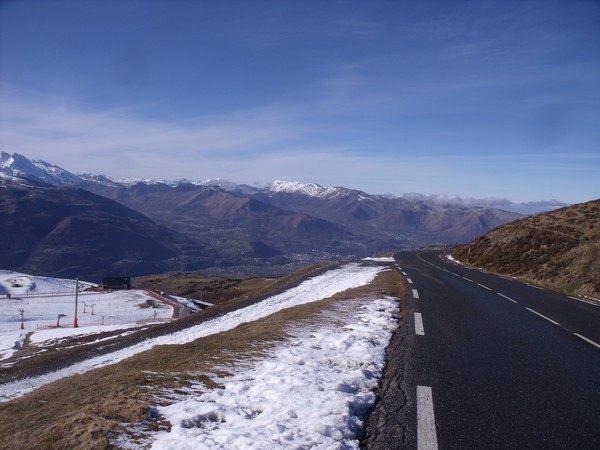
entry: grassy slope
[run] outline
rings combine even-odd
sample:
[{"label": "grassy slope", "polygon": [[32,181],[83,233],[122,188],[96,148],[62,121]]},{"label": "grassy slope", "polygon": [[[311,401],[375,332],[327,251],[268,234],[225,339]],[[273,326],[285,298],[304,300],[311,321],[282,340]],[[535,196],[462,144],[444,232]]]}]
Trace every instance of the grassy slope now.
[{"label": "grassy slope", "polygon": [[524,279],[552,289],[572,294],[596,297],[600,297],[600,200],[595,200],[519,220],[497,228],[456,250],[454,256],[460,261],[495,272]]},{"label": "grassy slope", "polygon": [[[148,429],[169,428],[169,424],[156,420],[149,420],[152,405],[157,404],[154,395],[161,387],[173,388],[190,386],[192,380],[198,381],[197,372],[209,370],[217,364],[225,367],[234,360],[246,358],[285,337],[284,327],[291,322],[316,320],[317,314],[346,299],[390,295],[404,299],[404,283],[397,271],[388,271],[379,275],[371,285],[342,293],[330,299],[285,310],[259,321],[241,325],[233,330],[204,338],[182,346],[162,346],[135,356],[118,364],[59,381],[41,388],[21,398],[0,405],[0,448],[69,448],[102,449],[108,446],[107,432],[125,428],[124,424],[139,424],[143,422]],[[204,382],[210,386],[214,383],[204,377]]]},{"label": "grassy slope", "polygon": [[256,278],[244,279],[234,279],[216,276],[210,276],[197,272],[174,272],[161,275],[153,275],[138,277],[134,279],[134,287],[166,292],[170,294],[190,298],[200,299],[215,304],[219,304],[262,288],[266,288],[275,283],[273,279]]}]

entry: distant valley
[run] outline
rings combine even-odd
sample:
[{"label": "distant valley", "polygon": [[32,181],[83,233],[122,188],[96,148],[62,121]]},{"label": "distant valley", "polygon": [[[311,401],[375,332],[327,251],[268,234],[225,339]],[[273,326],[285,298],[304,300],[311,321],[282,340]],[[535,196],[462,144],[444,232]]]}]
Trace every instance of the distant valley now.
[{"label": "distant valley", "polygon": [[277,181],[261,189],[218,180],[203,182],[182,181],[175,183],[141,180],[120,183],[101,175],[76,175],[46,162],[30,160],[21,155],[2,153],[0,159],[1,230],[4,250],[0,264],[4,268],[51,276],[83,277],[96,282],[102,275],[119,274],[139,275],[162,272],[202,270],[219,274],[247,276],[281,275],[309,263],[363,257],[396,250],[466,242],[500,225],[522,217],[516,213],[487,207],[470,207],[425,199],[381,196],[341,187],[323,187],[319,185]]}]

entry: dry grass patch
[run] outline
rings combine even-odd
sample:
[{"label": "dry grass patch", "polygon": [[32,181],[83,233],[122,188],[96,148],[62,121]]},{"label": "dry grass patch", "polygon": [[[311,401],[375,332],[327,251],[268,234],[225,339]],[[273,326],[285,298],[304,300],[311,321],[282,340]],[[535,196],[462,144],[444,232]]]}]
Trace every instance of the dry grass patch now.
[{"label": "dry grass patch", "polygon": [[138,277],[134,281],[135,288],[147,289],[157,291],[163,291],[173,295],[189,298],[201,299],[214,304],[219,304],[244,295],[257,290],[266,288],[275,283],[275,279],[257,278],[247,279],[241,280],[215,276],[210,276],[195,272],[175,272],[166,274]]},{"label": "dry grass patch", "polygon": [[3,438],[0,448],[40,449],[49,448],[100,449],[109,448],[109,436],[125,432],[142,446],[144,432],[160,429],[169,429],[170,424],[163,422],[152,405],[168,404],[172,393],[201,392],[202,385],[211,390],[219,385],[205,373],[224,376],[228,374],[227,368],[261,355],[287,337],[285,329],[291,324],[308,324],[324,320],[324,313],[335,305],[349,299],[391,296],[399,298],[403,295],[403,279],[396,270],[384,271],[369,285],[341,293],[329,299],[284,310],[258,321],[242,324],[233,330],[205,337],[184,345],[160,346],[114,365],[55,382],[18,399],[0,405],[0,434]]},{"label": "dry grass patch", "polygon": [[595,200],[523,219],[501,226],[468,244],[458,248],[454,255],[460,261],[498,273],[517,277],[557,291],[573,294],[600,297],[600,261],[597,257],[600,253],[600,200]]}]

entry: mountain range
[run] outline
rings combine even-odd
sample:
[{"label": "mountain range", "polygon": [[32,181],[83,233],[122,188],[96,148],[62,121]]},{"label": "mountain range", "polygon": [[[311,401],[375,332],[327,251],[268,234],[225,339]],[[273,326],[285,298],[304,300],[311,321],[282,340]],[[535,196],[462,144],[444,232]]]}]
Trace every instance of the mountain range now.
[{"label": "mountain range", "polygon": [[486,207],[471,207],[419,197],[395,197],[376,195],[342,187],[324,187],[317,184],[277,181],[261,188],[221,180],[168,182],[141,179],[117,181],[103,175],[77,175],[52,164],[2,152],[0,156],[1,231],[4,251],[0,260],[1,267],[42,275],[86,277],[93,280],[108,274],[137,275],[170,271],[209,270],[217,273],[246,275],[285,272],[306,264],[326,260],[362,257],[400,249],[411,249],[428,245],[466,242],[497,226],[522,217],[517,213]]}]

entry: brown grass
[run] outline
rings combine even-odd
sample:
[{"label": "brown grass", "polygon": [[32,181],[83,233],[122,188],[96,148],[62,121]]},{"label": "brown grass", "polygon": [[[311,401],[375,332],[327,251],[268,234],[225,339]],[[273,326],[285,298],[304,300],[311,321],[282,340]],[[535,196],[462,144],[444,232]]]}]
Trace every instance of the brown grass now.
[{"label": "brown grass", "polygon": [[600,296],[600,215],[600,199],[523,219],[497,228],[456,250],[455,257],[463,262],[495,272],[513,276],[556,290],[568,293],[596,297]]},{"label": "brown grass", "polygon": [[219,304],[257,290],[258,289],[266,288],[276,281],[272,279],[258,278],[243,279],[243,280],[214,276],[210,276],[197,272],[175,272],[166,274],[138,277],[133,280],[134,287],[139,288],[166,292],[170,294],[190,298],[200,299],[215,304]]},{"label": "brown grass", "polygon": [[316,321],[321,313],[334,305],[349,299],[390,295],[399,298],[403,295],[403,281],[397,271],[385,271],[369,286],[343,292],[329,299],[285,310],[255,322],[243,324],[233,330],[206,337],[184,345],[158,347],[111,366],[55,382],[18,399],[0,405],[0,448],[41,449],[51,448],[96,449],[109,448],[108,434],[128,429],[132,424],[143,424],[148,429],[169,429],[169,424],[156,417],[153,404],[169,401],[155,396],[160,388],[181,389],[199,381],[210,387],[214,387],[214,381],[197,373],[213,370],[215,366],[224,367],[257,354],[286,337],[285,328],[292,323]]}]

